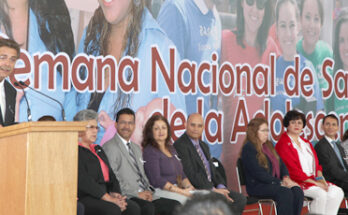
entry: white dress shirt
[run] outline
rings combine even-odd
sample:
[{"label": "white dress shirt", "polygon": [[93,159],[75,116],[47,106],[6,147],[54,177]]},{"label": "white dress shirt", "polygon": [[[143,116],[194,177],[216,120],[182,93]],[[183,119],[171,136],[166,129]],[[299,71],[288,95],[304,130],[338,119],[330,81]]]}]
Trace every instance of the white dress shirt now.
[{"label": "white dress shirt", "polygon": [[298,140],[300,144],[300,148],[293,139],[289,136],[293,145],[293,147],[297,150],[301,166],[304,173],[308,176],[315,175],[315,165],[314,156],[311,149],[309,145],[299,137]]}]

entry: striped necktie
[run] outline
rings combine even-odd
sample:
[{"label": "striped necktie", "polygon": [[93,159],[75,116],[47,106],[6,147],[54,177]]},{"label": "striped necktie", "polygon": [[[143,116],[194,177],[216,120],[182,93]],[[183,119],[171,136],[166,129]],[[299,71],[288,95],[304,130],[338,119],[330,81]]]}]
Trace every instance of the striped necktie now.
[{"label": "striped necktie", "polygon": [[209,172],[208,167],[205,161],[203,153],[199,146],[199,144],[196,145],[195,143],[196,150],[198,154],[201,159],[205,169],[206,173],[208,177],[208,180],[211,181],[211,174]]},{"label": "striped necktie", "polygon": [[135,166],[137,171],[136,171],[139,177],[139,178],[138,182],[141,189],[145,191],[145,190],[149,190],[146,188],[149,186],[145,180],[142,174],[141,173],[140,169],[137,162],[136,161],[136,157],[133,151],[130,146],[130,144],[128,141],[127,145],[129,153],[130,156],[134,166]]},{"label": "striped necktie", "polygon": [[337,144],[337,142],[333,141],[332,140],[333,147],[336,154],[340,162],[344,169],[344,171],[348,171],[347,170],[345,167],[345,166],[343,162],[343,160],[338,147]]}]

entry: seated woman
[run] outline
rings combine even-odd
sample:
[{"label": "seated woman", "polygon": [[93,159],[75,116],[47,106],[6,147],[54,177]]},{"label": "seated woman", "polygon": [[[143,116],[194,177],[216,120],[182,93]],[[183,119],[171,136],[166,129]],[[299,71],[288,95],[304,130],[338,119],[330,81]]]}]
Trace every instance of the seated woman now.
[{"label": "seated woman", "polygon": [[288,169],[291,179],[298,183],[301,187],[305,195],[314,199],[310,202],[310,212],[314,214],[319,214],[332,215],[337,214],[339,207],[344,196],[343,190],[335,185],[325,181],[322,172],[322,168],[319,163],[316,153],[311,143],[300,135],[306,124],[305,115],[295,110],[287,112],[283,120],[283,126],[286,127],[286,131],[281,136],[275,148],[281,158],[284,162]]},{"label": "seated woman", "polygon": [[78,155],[78,195],[79,201],[85,206],[85,215],[115,215],[124,214],[135,215],[140,214],[140,209],[138,205],[120,194],[120,190],[119,183],[110,166],[107,158],[103,150],[99,145],[93,144],[96,140],[98,131],[97,113],[92,110],[83,110],[75,114],[74,121],[87,121],[86,130],[79,132]]},{"label": "seated woman", "polygon": [[174,148],[170,143],[171,135],[169,123],[162,115],[153,115],[146,123],[143,132],[143,139],[142,144],[143,148],[144,168],[147,176],[152,186],[160,189],[156,189],[156,195],[158,196],[176,200],[183,203],[187,200],[187,197],[191,196],[191,192],[194,188],[183,172],[183,168],[181,163]]},{"label": "seated woman", "polygon": [[288,170],[276,152],[270,140],[268,140],[269,132],[268,123],[266,119],[262,118],[254,118],[249,123],[247,129],[247,134],[242,151],[241,157],[243,164],[246,180],[246,190],[249,195],[254,196],[269,198],[273,199],[277,204],[277,210],[278,214],[287,215],[300,215],[303,205],[303,199],[304,195],[303,192],[297,183],[293,181],[289,178]]}]

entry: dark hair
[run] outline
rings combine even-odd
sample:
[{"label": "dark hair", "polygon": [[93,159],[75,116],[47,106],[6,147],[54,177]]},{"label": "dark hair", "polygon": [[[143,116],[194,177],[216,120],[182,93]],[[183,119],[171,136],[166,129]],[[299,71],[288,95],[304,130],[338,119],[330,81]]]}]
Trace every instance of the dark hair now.
[{"label": "dark hair", "polygon": [[175,215],[233,215],[233,213],[228,205],[229,205],[226,198],[222,195],[217,193],[211,192],[208,194],[194,194],[192,198],[188,200],[185,204],[181,206],[176,209]]},{"label": "dark hair", "polygon": [[[318,7],[320,18],[321,25],[323,25],[324,13],[323,5],[321,0],[316,0]],[[300,3],[300,8],[299,6],[300,11],[300,15],[302,18],[303,12],[304,4],[306,1],[307,0],[302,0]]]},{"label": "dark hair", "polygon": [[20,54],[20,47],[18,43],[12,39],[1,38],[0,36],[0,47],[6,47],[10,48],[15,49],[17,54],[17,58],[19,58]]},{"label": "dark hair", "polygon": [[170,141],[171,139],[171,133],[170,126],[167,119],[163,116],[159,114],[155,114],[151,116],[146,123],[143,130],[143,137],[142,144],[141,142],[142,147],[147,147],[145,146],[150,145],[158,149],[159,149],[159,145],[158,144],[154,139],[152,130],[154,125],[156,121],[164,121],[167,126],[167,136],[166,140],[165,145],[168,149],[171,149]]},{"label": "dark hair", "polygon": [[[256,40],[256,48],[258,49],[259,55],[260,56],[262,55],[266,48],[268,35],[271,24],[273,17],[273,8],[272,1],[270,0],[266,0],[265,5],[263,20],[261,25],[258,30]],[[237,42],[241,47],[245,48],[244,41],[245,31],[245,27],[244,14],[242,6],[242,1],[246,1],[244,0],[238,0],[237,3],[237,8],[236,29],[236,34]]]},{"label": "dark hair", "polygon": [[[70,56],[71,60],[74,54],[75,48],[72,30],[71,25],[70,15],[64,0],[28,0],[30,8],[36,16],[38,25],[38,31],[41,39],[49,51],[55,54],[58,52],[63,51],[67,53]],[[6,0],[0,2],[0,23],[4,26],[5,32],[9,37],[9,38],[13,39],[13,34],[11,24],[11,20],[8,14],[8,5]]]},{"label": "dark hair", "polygon": [[347,140],[348,138],[348,128],[344,133],[342,138],[342,142]]},{"label": "dark hair", "polygon": [[334,54],[334,63],[335,61],[334,67],[334,71],[336,72],[341,69],[345,69],[343,67],[343,63],[340,55],[339,48],[339,33],[341,29],[343,23],[344,23],[348,22],[348,9],[346,8],[344,8],[340,13],[339,18],[338,16],[337,22],[335,27],[334,42],[333,50]]},{"label": "dark hair", "polygon": [[40,121],[56,121],[56,120],[53,116],[49,115],[45,115],[41,117],[37,120]]},{"label": "dark hair", "polygon": [[290,110],[292,111],[288,111],[284,117],[283,122],[283,126],[287,128],[289,126],[289,122],[293,120],[296,120],[301,119],[303,123],[303,129],[306,125],[306,119],[304,114],[296,110]]},{"label": "dark hair", "polygon": [[259,164],[266,169],[269,169],[267,157],[266,156],[262,151],[262,144],[266,144],[266,145],[271,151],[274,156],[279,160],[279,157],[274,148],[273,144],[268,139],[265,143],[261,143],[258,137],[258,132],[262,124],[268,124],[267,120],[264,118],[253,118],[248,124],[246,134],[246,138],[244,142],[244,145],[248,142],[252,143],[254,146],[257,152],[256,158],[257,158]]},{"label": "dark hair", "polygon": [[117,123],[121,115],[125,114],[130,115],[132,115],[134,118],[135,121],[135,113],[132,109],[128,108],[124,108],[120,110],[115,114],[115,120]]},{"label": "dark hair", "polygon": [[335,114],[329,114],[327,115],[323,118],[322,123],[324,125],[326,119],[328,118],[332,118],[336,120],[337,122],[337,124],[339,124],[339,120]]},{"label": "dark hair", "polygon": [[[110,45],[109,37],[111,28],[111,24],[107,22],[104,15],[101,7],[99,6],[95,11],[93,16],[90,21],[87,28],[86,35],[84,43],[84,52],[89,55],[107,55],[107,49]],[[138,37],[141,31],[142,23],[142,19],[145,6],[145,0],[132,0],[131,2],[132,6],[131,11],[132,17],[128,25],[127,30],[124,41],[122,45],[122,54],[125,49],[128,52],[124,55],[134,57],[138,54],[139,42],[140,42]],[[129,106],[131,99],[131,94],[126,94],[121,91],[123,90],[118,90],[117,97],[114,103],[114,114],[120,107]],[[96,91],[91,96],[91,103],[96,97]],[[127,78],[128,82],[131,78],[132,74],[133,73],[129,72]],[[82,77],[84,77],[85,70],[83,67],[81,74]]]},{"label": "dark hair", "polygon": [[295,8],[296,16],[297,20],[300,16],[300,14],[299,13],[297,4],[295,0],[278,0],[276,4],[275,15],[276,19],[276,23],[278,22],[279,18],[279,14],[280,8],[284,3],[288,2],[292,3]]}]

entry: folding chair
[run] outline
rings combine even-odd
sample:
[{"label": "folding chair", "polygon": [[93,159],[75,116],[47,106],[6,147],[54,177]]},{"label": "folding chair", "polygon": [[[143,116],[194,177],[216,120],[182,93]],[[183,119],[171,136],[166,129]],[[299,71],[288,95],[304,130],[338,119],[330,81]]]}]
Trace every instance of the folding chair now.
[{"label": "folding chair", "polygon": [[[274,210],[274,214],[277,215],[277,213],[276,204],[274,200],[265,198],[261,198],[253,196],[247,196],[247,205],[249,205],[257,203],[258,205],[258,209],[254,209],[244,210],[244,212],[249,212],[258,211],[258,215],[259,214],[263,215],[263,210],[262,205],[265,204],[270,205],[270,210],[269,214],[271,215],[273,210]],[[243,164],[241,158],[240,158],[237,160],[236,171],[238,182],[239,192],[242,193],[242,186],[245,186],[246,182],[245,181],[245,177],[244,173]]]}]

